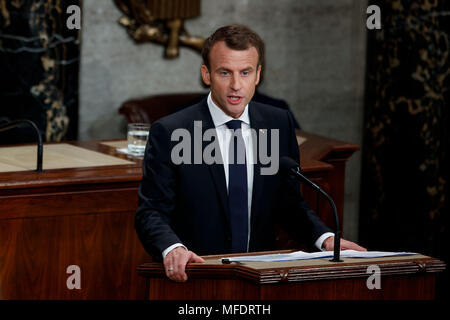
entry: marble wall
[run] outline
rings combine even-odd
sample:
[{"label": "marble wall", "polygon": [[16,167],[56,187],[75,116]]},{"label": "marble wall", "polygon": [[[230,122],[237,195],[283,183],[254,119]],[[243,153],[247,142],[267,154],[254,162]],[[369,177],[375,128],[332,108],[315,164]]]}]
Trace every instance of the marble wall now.
[{"label": "marble wall", "polygon": [[450,14],[450,2],[442,0],[391,0],[382,2],[383,20],[383,29],[369,36],[368,75],[363,170],[362,198],[361,240],[373,247],[391,250],[415,251],[441,258],[449,261],[450,257],[447,245],[450,190],[449,132],[450,122],[448,107],[450,100],[450,60],[450,24],[448,18]]},{"label": "marble wall", "polygon": [[[286,100],[304,130],[362,145],[362,133],[366,30],[365,26],[367,1],[363,0],[227,0],[202,0],[202,16],[187,21],[186,26],[191,34],[206,37],[220,26],[232,23],[246,24],[259,33],[266,42],[267,64],[264,81],[259,88],[261,92]],[[176,92],[195,92],[205,90],[200,83],[201,56],[190,49],[182,48],[178,59],[172,60],[163,59],[164,47],[153,44],[135,45],[117,21],[122,15],[111,0],[85,0],[83,10],[82,43],[80,86],[80,111],[79,136],[80,140],[118,138],[125,137],[125,119],[116,112],[124,100],[152,94]],[[356,240],[359,208],[360,152],[349,160],[346,181],[346,194],[344,232],[346,238]]]},{"label": "marble wall", "polygon": [[[59,141],[67,139],[71,140],[76,139],[78,126],[78,86],[80,47],[80,30],[66,28],[66,19],[70,16],[65,13],[68,6],[81,4],[79,0],[60,0],[38,1],[34,0],[14,1],[0,0],[0,100],[2,104],[0,111],[0,122],[21,119],[26,119],[34,121],[40,131],[44,141]],[[35,140],[34,134],[30,134],[28,129],[17,129],[0,135],[0,143],[22,143]]]}]

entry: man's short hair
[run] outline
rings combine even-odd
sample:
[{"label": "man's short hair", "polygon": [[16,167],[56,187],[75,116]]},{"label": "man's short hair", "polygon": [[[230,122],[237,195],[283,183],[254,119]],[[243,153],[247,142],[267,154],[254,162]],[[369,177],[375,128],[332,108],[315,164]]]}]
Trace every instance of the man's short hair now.
[{"label": "man's short hair", "polygon": [[258,53],[258,66],[263,64],[264,60],[264,43],[257,33],[245,26],[234,24],[219,28],[209,37],[205,41],[202,51],[203,62],[209,70],[210,68],[209,53],[216,42],[224,41],[229,48],[235,50],[246,50],[254,46]]}]

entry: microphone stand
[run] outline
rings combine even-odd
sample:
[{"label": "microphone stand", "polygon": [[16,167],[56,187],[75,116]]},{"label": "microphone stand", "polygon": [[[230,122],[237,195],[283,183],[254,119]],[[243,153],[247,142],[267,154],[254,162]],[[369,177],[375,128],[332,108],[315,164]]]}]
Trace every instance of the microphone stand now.
[{"label": "microphone stand", "polygon": [[336,230],[334,240],[334,255],[332,260],[329,261],[336,262],[343,262],[340,259],[340,241],[341,235],[340,228],[339,219],[336,206],[335,206],[334,202],[329,195],[322,190],[319,186],[307,178],[300,172],[300,167],[291,168],[292,172],[296,174],[300,179],[304,181],[325,197],[328,201],[333,210],[335,218]]},{"label": "microphone stand", "polygon": [[23,124],[26,124],[32,127],[36,133],[38,139],[37,146],[37,167],[36,172],[40,172],[39,173],[43,172],[43,168],[42,164],[43,160],[43,147],[42,138],[38,128],[37,127],[34,122],[33,122],[29,120],[16,120],[14,121],[9,122],[2,124],[0,124],[0,132],[7,131],[7,130],[15,128]]}]

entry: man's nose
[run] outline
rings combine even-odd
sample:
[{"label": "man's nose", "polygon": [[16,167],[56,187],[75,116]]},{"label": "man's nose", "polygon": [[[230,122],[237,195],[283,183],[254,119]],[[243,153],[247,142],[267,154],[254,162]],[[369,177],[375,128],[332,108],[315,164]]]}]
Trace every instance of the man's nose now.
[{"label": "man's nose", "polygon": [[241,89],[241,80],[239,76],[233,75],[231,81],[230,87],[235,91],[237,91]]}]

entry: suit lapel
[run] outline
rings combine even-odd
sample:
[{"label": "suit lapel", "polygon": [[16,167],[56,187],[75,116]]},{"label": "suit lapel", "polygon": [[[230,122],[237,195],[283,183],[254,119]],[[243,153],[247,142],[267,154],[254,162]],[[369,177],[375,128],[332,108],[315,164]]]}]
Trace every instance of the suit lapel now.
[{"label": "suit lapel", "polygon": [[[216,188],[217,193],[223,208],[228,223],[230,223],[229,213],[228,196],[224,169],[222,163],[214,163],[210,165],[207,165]],[[202,136],[206,130],[211,129],[215,129],[215,127],[207,105],[207,101],[208,100],[204,99],[201,109],[201,115],[199,121],[201,121],[202,129]],[[202,141],[202,151],[206,149],[204,148],[213,141]],[[222,159],[222,155],[220,153],[220,148],[218,148],[219,158]]]},{"label": "suit lapel", "polygon": [[268,128],[265,121],[258,110],[254,103],[249,103],[249,114],[251,127],[256,134],[256,138],[253,142],[254,159],[256,159],[254,166],[253,175],[253,188],[252,192],[251,213],[251,225],[253,225],[257,214],[260,210],[259,209],[263,203],[262,191],[264,190],[264,180],[261,174],[261,165],[258,153],[259,147],[259,140],[263,134],[268,134],[267,129]]}]

